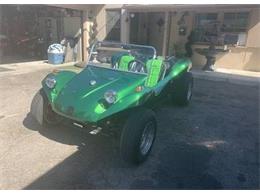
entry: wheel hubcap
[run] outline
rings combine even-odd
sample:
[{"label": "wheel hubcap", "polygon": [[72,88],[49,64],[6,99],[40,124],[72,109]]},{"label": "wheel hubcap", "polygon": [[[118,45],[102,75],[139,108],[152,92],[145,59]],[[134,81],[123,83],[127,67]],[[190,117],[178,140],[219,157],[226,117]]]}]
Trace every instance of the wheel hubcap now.
[{"label": "wheel hubcap", "polygon": [[191,98],[192,94],[192,87],[190,83],[188,86],[187,98],[188,102]]},{"label": "wheel hubcap", "polygon": [[150,149],[153,143],[153,142],[155,135],[155,127],[153,123],[154,122],[150,122],[146,124],[142,134],[140,147],[140,151],[142,155],[146,155]]}]

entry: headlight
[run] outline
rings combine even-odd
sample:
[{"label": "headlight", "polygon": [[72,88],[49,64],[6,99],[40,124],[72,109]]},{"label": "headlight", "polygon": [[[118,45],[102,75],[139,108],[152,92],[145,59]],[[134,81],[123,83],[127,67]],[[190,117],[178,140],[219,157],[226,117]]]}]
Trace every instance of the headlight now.
[{"label": "headlight", "polygon": [[51,89],[55,87],[56,83],[56,79],[53,77],[47,77],[45,81],[46,85]]},{"label": "headlight", "polygon": [[110,104],[114,103],[115,102],[117,98],[117,94],[116,91],[110,90],[106,92],[105,91],[104,97],[106,101]]}]

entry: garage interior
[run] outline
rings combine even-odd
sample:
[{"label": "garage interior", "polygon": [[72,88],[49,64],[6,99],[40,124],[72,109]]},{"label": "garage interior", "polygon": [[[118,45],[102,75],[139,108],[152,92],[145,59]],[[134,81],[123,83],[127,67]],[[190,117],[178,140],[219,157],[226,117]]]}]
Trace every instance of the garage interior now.
[{"label": "garage interior", "polygon": [[63,43],[66,48],[65,61],[63,62],[78,61],[82,59],[81,44],[81,28],[82,12],[77,10],[43,5],[0,5],[0,64],[32,61],[39,60],[47,60],[47,50],[49,46],[54,43]]}]

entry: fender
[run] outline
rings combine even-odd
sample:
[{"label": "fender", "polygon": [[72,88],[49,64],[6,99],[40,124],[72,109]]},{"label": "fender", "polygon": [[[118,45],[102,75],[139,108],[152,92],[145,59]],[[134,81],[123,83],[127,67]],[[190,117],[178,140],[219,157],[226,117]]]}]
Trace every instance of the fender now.
[{"label": "fender", "polygon": [[[42,81],[42,87],[44,91],[45,92],[47,97],[50,102],[53,102],[62,89],[77,73],[76,73],[72,71],[63,70],[58,72],[48,74]],[[56,84],[54,88],[52,89],[48,88],[45,82],[45,80],[48,76],[52,76],[55,77],[56,81]]]}]

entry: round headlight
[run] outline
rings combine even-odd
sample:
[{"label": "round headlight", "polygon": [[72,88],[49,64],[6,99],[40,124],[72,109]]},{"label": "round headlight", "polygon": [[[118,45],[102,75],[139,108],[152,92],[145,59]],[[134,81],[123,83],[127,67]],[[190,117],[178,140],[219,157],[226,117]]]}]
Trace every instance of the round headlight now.
[{"label": "round headlight", "polygon": [[47,77],[45,81],[46,85],[51,89],[55,87],[56,83],[56,79],[53,77]]},{"label": "round headlight", "polygon": [[117,98],[117,94],[116,91],[110,90],[106,92],[105,91],[104,97],[106,101],[110,104],[114,103],[115,102]]}]

